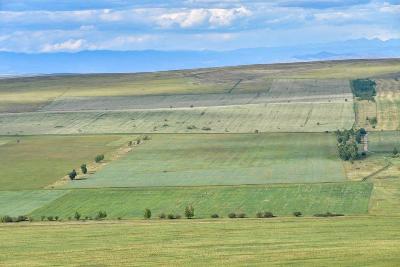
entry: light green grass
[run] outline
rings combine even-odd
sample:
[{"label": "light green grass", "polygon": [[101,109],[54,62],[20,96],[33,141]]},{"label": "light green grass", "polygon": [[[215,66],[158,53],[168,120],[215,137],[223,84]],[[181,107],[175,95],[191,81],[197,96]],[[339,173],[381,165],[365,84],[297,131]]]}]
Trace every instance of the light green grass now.
[{"label": "light green grass", "polygon": [[104,167],[101,171],[89,176],[84,180],[76,180],[65,185],[74,188],[111,187],[166,186],[232,185],[243,184],[294,183],[343,181],[346,179],[343,167],[337,155],[336,140],[334,134],[300,134],[276,133],[274,134],[185,134],[151,135],[152,140],[149,140],[135,148],[123,158]]},{"label": "light green grass", "polygon": [[142,218],[144,209],[147,208],[151,209],[155,217],[163,212],[183,215],[185,207],[190,204],[194,206],[196,218],[209,218],[214,212],[225,218],[231,212],[244,212],[250,217],[255,217],[256,213],[262,211],[270,211],[278,215],[290,215],[295,211],[299,211],[306,215],[329,212],[347,214],[360,214],[367,213],[370,194],[372,189],[372,183],[339,183],[261,186],[212,187],[164,188],[110,189],[88,189],[74,190],[60,198],[34,211],[31,216],[38,218],[42,216],[58,216],[62,218],[73,217],[75,211],[79,211],[82,215],[94,217],[100,210],[106,211],[109,218]]},{"label": "light green grass", "polygon": [[84,163],[92,162],[97,154],[106,154],[117,148],[114,146],[107,146],[110,142],[121,139],[121,136],[29,136],[23,137],[0,137],[0,154],[0,190],[36,189],[44,187],[60,179],[69,173],[74,168],[78,170],[80,165]]},{"label": "light green grass", "polygon": [[[214,132],[221,133],[231,132],[236,133],[251,133],[257,130],[264,132],[317,132],[332,131],[344,128],[350,128],[354,122],[353,103],[343,101],[342,103],[297,103],[263,104],[200,108],[162,109],[128,111],[82,112],[46,112],[0,115],[0,134],[6,135],[47,134],[73,134],[140,133],[189,133],[193,132],[204,133]],[[202,130],[207,126],[210,130]],[[194,125],[194,129],[187,128]]]},{"label": "light green grass", "polygon": [[2,266],[152,266],[156,265],[169,266],[331,266],[398,266],[400,262],[400,227],[399,218],[347,217],[343,218],[316,219],[310,218],[261,219],[209,220],[152,221],[92,223],[45,223],[0,225],[0,252],[0,261]]},{"label": "light green grass", "polygon": [[46,190],[31,190],[29,191],[23,190],[19,191],[0,191],[0,216],[8,215],[11,216],[27,215],[36,209],[41,207],[50,202],[62,196],[69,192],[66,190],[52,190],[54,191]]}]

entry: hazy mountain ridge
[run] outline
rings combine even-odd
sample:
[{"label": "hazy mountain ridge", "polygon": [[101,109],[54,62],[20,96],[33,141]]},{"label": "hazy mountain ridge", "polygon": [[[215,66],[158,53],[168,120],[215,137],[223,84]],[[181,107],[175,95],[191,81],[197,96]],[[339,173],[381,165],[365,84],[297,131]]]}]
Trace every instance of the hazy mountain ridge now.
[{"label": "hazy mountain ridge", "polygon": [[154,50],[132,51],[85,51],[73,53],[68,52],[46,53],[31,54],[10,52],[0,52],[0,74],[53,73],[75,73],[134,72],[213,67],[236,65],[270,63],[338,59],[365,58],[393,58],[400,57],[400,39],[393,39],[388,41],[361,39],[348,41],[320,44],[313,44],[302,46],[296,46],[260,48],[250,48],[227,51],[158,51]]}]

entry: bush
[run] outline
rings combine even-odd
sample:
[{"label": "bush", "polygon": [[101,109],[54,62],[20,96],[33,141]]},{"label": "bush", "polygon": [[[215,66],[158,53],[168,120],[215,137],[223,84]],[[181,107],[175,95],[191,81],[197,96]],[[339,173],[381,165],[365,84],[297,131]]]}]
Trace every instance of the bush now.
[{"label": "bush", "polygon": [[46,217],[45,216],[41,216],[41,221],[44,221]]},{"label": "bush", "polygon": [[175,219],[175,215],[171,214],[168,214],[167,217],[169,219]]},{"label": "bush", "polygon": [[188,205],[190,206],[186,206],[185,211],[185,217],[188,219],[190,219],[194,217],[194,209],[192,205]]},{"label": "bush", "polygon": [[159,216],[160,219],[165,219],[166,217],[165,213],[161,213]]},{"label": "bush", "polygon": [[212,213],[211,218],[219,218],[219,215],[217,214],[213,214]]},{"label": "bush", "polygon": [[202,127],[202,130],[205,131],[209,131],[212,129],[209,127]]},{"label": "bush", "polygon": [[72,171],[72,173],[71,171],[68,175],[71,180],[74,180],[76,178],[77,174],[74,168]]},{"label": "bush", "polygon": [[186,129],[191,130],[196,129],[198,128],[194,125],[191,125],[186,127],[188,128]]},{"label": "bush", "polygon": [[294,212],[293,211],[293,215],[296,217],[301,217],[302,215],[302,213],[298,211]]},{"label": "bush", "polygon": [[277,216],[274,216],[272,212],[264,212],[264,218],[273,218]]},{"label": "bush", "polygon": [[27,216],[18,216],[15,220],[16,222],[27,221],[29,220]]},{"label": "bush", "polygon": [[256,215],[257,218],[263,218],[264,217],[264,213],[262,212],[257,212]]},{"label": "bush", "polygon": [[228,216],[230,218],[236,218],[236,214],[234,213],[229,213]]},{"label": "bush", "polygon": [[59,220],[59,216],[55,216],[54,218],[57,222]]},{"label": "bush", "polygon": [[237,218],[246,218],[246,214],[244,213],[239,213],[238,215],[237,213]]},{"label": "bush", "polygon": [[98,163],[102,161],[103,159],[104,161],[104,155],[102,154],[98,155],[95,157],[95,162]]},{"label": "bush", "polygon": [[107,217],[107,213],[104,211],[99,211],[96,216],[95,219],[97,220],[101,220],[106,218]]},{"label": "bush", "polygon": [[49,221],[53,221],[54,220],[53,216],[48,216],[47,219]]},{"label": "bush", "polygon": [[150,219],[152,215],[150,209],[147,209],[146,207],[144,214],[144,219]]},{"label": "bush", "polygon": [[86,164],[82,164],[81,167],[80,167],[83,174],[86,174],[88,170],[87,169],[87,165]]},{"label": "bush", "polygon": [[74,215],[75,220],[80,220],[81,216],[81,215],[77,210]]},{"label": "bush", "polygon": [[2,217],[1,218],[1,222],[4,223],[9,223],[13,222],[13,218],[7,215]]},{"label": "bush", "polygon": [[175,215],[175,219],[181,219],[181,215],[177,214]]},{"label": "bush", "polygon": [[151,140],[151,137],[147,135],[143,137],[143,140]]},{"label": "bush", "polygon": [[397,148],[395,146],[392,153],[394,154],[392,155],[396,157],[398,154],[399,153]]}]

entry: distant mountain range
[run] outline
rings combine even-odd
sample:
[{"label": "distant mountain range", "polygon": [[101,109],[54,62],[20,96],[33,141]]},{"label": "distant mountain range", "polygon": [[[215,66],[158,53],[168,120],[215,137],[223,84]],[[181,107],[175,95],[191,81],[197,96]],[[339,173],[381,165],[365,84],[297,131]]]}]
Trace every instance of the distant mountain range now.
[{"label": "distant mountain range", "polygon": [[5,75],[26,74],[71,73],[97,73],[138,72],[196,68],[268,63],[325,60],[363,58],[400,58],[400,39],[394,39],[387,41],[383,41],[376,39],[358,39],[349,41],[319,44],[313,44],[298,46],[251,48],[228,51],[158,51],[154,50],[134,51],[85,51],[73,53],[62,52],[58,53],[39,53],[33,54],[9,52],[0,52],[0,77]]}]

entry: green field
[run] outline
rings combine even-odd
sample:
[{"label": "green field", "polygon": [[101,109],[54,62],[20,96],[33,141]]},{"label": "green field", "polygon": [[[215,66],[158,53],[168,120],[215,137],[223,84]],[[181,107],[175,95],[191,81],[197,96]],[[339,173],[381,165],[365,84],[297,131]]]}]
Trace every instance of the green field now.
[{"label": "green field", "polygon": [[194,205],[196,218],[208,218],[215,213],[224,218],[231,212],[245,213],[249,217],[256,217],[256,212],[270,211],[277,215],[292,215],[294,211],[299,211],[306,215],[329,212],[351,215],[367,213],[370,194],[372,189],[372,183],[363,183],[355,182],[350,183],[304,184],[299,185],[219,187],[208,187],[168,188],[90,189],[74,190],[34,211],[31,215],[37,219],[43,216],[58,216],[64,219],[73,218],[75,211],[79,211],[84,216],[94,217],[98,211],[103,210],[107,212],[109,218],[115,219],[119,217],[124,218],[142,218],[144,209],[147,208],[151,209],[155,217],[162,213],[168,214],[170,213],[184,215],[183,211],[187,205]]},{"label": "green field", "polygon": [[329,182],[346,180],[342,165],[337,155],[335,135],[331,134],[320,134],[316,133],[304,134],[275,134],[187,134],[167,135],[163,134],[151,135],[152,139],[137,147],[123,158],[108,165],[100,171],[82,180],[76,180],[67,184],[67,187],[76,188],[113,187],[162,186],[184,186],[285,183]]},{"label": "green field", "polygon": [[[257,130],[264,132],[318,132],[331,131],[351,127],[354,122],[353,103],[343,101],[342,103],[333,102],[320,103],[316,102],[308,103],[284,103],[258,104],[218,107],[164,109],[117,111],[67,112],[41,112],[0,115],[0,134],[6,135],[49,134],[86,134],[131,133],[207,133],[211,132],[220,133],[251,133]],[[204,131],[204,127],[209,128]]]},{"label": "green field", "polygon": [[0,191],[0,216],[8,215],[13,216],[26,215],[43,206],[62,196],[69,192],[66,190],[22,190],[18,191]]},{"label": "green field", "polygon": [[20,136],[16,137],[0,137],[0,162],[1,166],[0,185],[0,190],[39,189],[59,180],[74,168],[77,170],[82,163],[92,162],[97,154],[104,153],[106,154],[114,150],[121,145],[116,141],[122,138],[121,136]]},{"label": "green field", "polygon": [[[29,215],[35,222],[0,223],[0,266],[219,266],[223,265],[242,266],[398,266],[400,262],[400,157],[393,157],[393,147],[400,148],[400,126],[399,59],[381,60],[354,60],[247,66],[132,74],[56,75],[0,79],[0,216]],[[335,130],[362,126],[368,130],[369,150],[365,158],[344,162],[339,159]],[[377,94],[374,101],[361,101],[353,96],[350,87],[351,79],[368,78],[377,81]],[[195,219],[162,220],[157,217],[162,213],[183,215],[188,204],[195,208]],[[312,215],[327,212],[345,214],[340,217],[318,218]],[[277,218],[256,219],[256,212],[273,212]],[[108,216],[104,222],[90,220],[100,211],[106,211]],[[228,219],[230,212],[246,214],[247,219]],[[80,174],[73,182],[65,175],[75,168]],[[142,220],[145,208],[152,209],[152,220]],[[88,163],[89,173],[83,176],[79,170],[82,163]],[[99,164],[92,161],[97,154],[105,154],[105,160]],[[39,221],[49,216],[58,216],[62,221]],[[81,212],[83,220],[77,222],[73,218],[76,211]],[[377,116],[377,124],[373,125],[366,119]],[[141,144],[127,144],[140,136]],[[293,217],[295,211],[301,212],[304,217]],[[211,214],[217,214],[223,218],[211,219]]]},{"label": "green field", "polygon": [[156,265],[169,266],[219,266],[223,265],[236,266],[263,266],[267,265],[292,266],[397,266],[400,261],[400,224],[398,218],[344,217],[346,218],[314,219],[309,218],[245,219],[159,221],[140,221],[93,223],[36,223],[16,225],[0,225],[0,234],[2,241],[0,245],[0,263],[5,266],[140,266],[152,266]]}]

